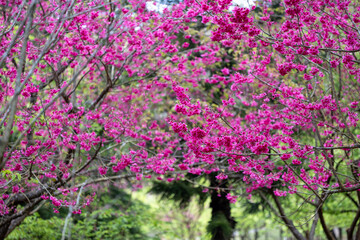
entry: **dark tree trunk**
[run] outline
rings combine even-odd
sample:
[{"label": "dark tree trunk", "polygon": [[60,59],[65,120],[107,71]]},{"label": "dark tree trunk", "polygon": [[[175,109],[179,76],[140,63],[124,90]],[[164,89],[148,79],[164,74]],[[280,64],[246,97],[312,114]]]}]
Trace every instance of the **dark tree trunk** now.
[{"label": "dark tree trunk", "polygon": [[[228,192],[226,191],[219,191],[213,190],[211,193],[211,200],[210,207],[212,210],[212,215],[210,225],[212,224],[213,228],[209,229],[211,231],[213,240],[230,240],[232,236],[236,223],[236,222],[231,215],[231,210],[230,203],[226,196]],[[220,184],[218,181],[213,174],[210,177],[210,187],[217,187],[220,185],[219,189],[228,187],[228,180],[223,180]],[[225,221],[218,222],[222,220]]]},{"label": "dark tree trunk", "polygon": [[[0,239],[5,239],[17,226],[21,224],[21,223],[25,218],[31,214],[34,209],[39,203],[43,201],[44,200],[40,197],[34,199],[26,205],[22,211],[16,212],[12,211],[7,215],[3,216],[0,220]],[[19,200],[21,198],[14,198],[14,201],[11,202],[13,203],[18,201],[19,203],[23,202]],[[10,204],[10,208],[12,206],[17,206],[14,204],[15,205]]]},{"label": "dark tree trunk", "polygon": [[5,238],[7,235],[8,230],[10,226],[10,223],[12,222],[9,222],[5,224],[0,227],[0,239],[5,239]]}]

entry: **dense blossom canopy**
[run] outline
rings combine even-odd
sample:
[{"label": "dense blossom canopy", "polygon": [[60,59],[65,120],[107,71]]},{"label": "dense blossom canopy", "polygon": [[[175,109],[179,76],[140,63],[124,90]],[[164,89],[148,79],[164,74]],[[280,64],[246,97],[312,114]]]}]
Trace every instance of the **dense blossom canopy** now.
[{"label": "dense blossom canopy", "polygon": [[[128,177],[165,179],[169,181],[180,179],[187,173],[198,175],[216,173],[219,181],[232,177],[241,178],[241,184],[226,196],[233,203],[239,195],[248,197],[262,189],[270,189],[276,197],[297,194],[310,204],[320,207],[331,194],[356,191],[360,188],[358,165],[360,132],[358,126],[360,70],[359,66],[360,36],[360,7],[357,1],[323,0],[285,0],[278,5],[283,12],[273,12],[271,1],[259,1],[251,9],[234,6],[231,0],[210,1],[185,0],[158,13],[147,6],[158,3],[139,0],[119,1],[23,1],[1,1],[4,14],[0,16],[1,57],[0,61],[1,87],[0,97],[1,133],[0,156],[1,180],[0,211],[3,227],[28,214],[42,201],[50,199],[56,212],[59,207],[73,206],[77,214],[94,199],[92,195],[87,196],[79,203],[77,196],[86,185]],[[215,71],[221,62],[229,62],[230,57],[233,64]],[[293,229],[294,235],[301,239],[301,234]],[[18,209],[18,204],[26,205]]]}]

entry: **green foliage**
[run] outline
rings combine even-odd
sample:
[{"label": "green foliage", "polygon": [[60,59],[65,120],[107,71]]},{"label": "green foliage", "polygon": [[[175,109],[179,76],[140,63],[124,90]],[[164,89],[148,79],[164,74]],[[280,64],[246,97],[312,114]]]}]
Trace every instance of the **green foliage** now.
[{"label": "green foliage", "polygon": [[193,197],[198,198],[199,204],[203,204],[205,202],[208,195],[202,192],[202,187],[195,187],[190,183],[186,181],[174,181],[170,183],[160,182],[153,182],[153,186],[150,190],[150,192],[161,196],[162,199],[170,199],[178,203],[180,207],[187,207]]},{"label": "green foliage", "polygon": [[[149,224],[150,217],[147,213],[145,206],[133,206],[124,212],[112,209],[111,208],[98,210],[91,213],[87,212],[81,215],[81,220],[74,221],[74,223],[70,226],[72,239],[119,239],[120,235],[122,239],[157,239],[146,235],[142,230],[142,225],[145,223]],[[45,239],[61,239],[62,229],[65,223],[65,219],[54,216],[49,219],[42,219],[38,213],[28,217],[20,226],[11,233],[7,239]]]},{"label": "green foliage", "polygon": [[15,173],[9,170],[2,170],[0,176],[1,174],[1,178],[4,179],[14,181],[16,181],[14,182],[19,181],[20,183],[21,179],[21,175],[19,173]]},{"label": "green foliage", "polygon": [[[115,239],[160,239],[152,231],[157,223],[153,220],[154,217],[148,206],[137,200],[132,199],[129,193],[110,185],[109,190],[106,194],[101,194],[97,201],[87,209],[85,209],[81,215],[73,215],[68,225],[66,236],[70,235],[68,231],[71,231],[71,239],[92,239],[96,240]],[[57,214],[52,213],[51,205],[49,204],[41,208],[39,212],[26,218],[23,223],[10,234],[7,239],[30,239],[61,239],[64,225],[67,214],[64,210]]]},{"label": "green foliage", "polygon": [[25,218],[24,222],[15,229],[6,239],[9,240],[22,240],[33,239],[42,240],[61,239],[61,235],[62,227],[64,223],[63,219],[57,217],[53,217],[49,219],[42,219],[38,213],[35,214],[26,218]]},{"label": "green foliage", "polygon": [[233,232],[233,230],[229,222],[223,213],[218,213],[213,216],[207,227],[207,231],[213,235],[215,235],[215,233],[221,233],[224,237],[226,239],[230,239],[231,236]]},{"label": "green foliage", "polygon": [[76,239],[115,239],[121,237],[121,239],[144,239],[146,236],[142,231],[141,227],[144,222],[148,222],[150,216],[146,214],[146,210],[145,206],[134,206],[123,212],[119,210],[115,212],[112,208],[98,210],[91,213],[84,213],[82,220],[77,221],[73,228],[71,229],[73,238]]},{"label": "green foliage", "polygon": [[248,200],[246,200],[242,205],[244,208],[244,213],[249,214],[255,214],[262,210],[264,209],[261,209],[262,205],[262,203],[260,202],[251,202]]}]

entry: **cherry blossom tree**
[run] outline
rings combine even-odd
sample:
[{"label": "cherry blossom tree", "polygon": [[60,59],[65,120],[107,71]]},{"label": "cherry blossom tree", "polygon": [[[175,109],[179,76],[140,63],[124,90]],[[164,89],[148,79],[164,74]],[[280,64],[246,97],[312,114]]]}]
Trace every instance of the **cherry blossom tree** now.
[{"label": "cherry blossom tree", "polygon": [[[177,90],[179,102],[175,110],[193,123],[173,123],[173,129],[187,141],[189,153],[181,167],[185,169],[196,162],[204,162],[218,172],[217,179],[226,179],[236,173],[243,176],[249,198],[257,192],[263,200],[286,225],[297,239],[313,239],[316,227],[319,220],[327,239],[335,239],[326,222],[324,215],[324,207],[330,198],[340,194],[354,203],[355,210],[359,213],[359,188],[358,157],[359,139],[358,120],[359,80],[360,74],[358,56],[360,49],[359,12],[359,3],[355,1],[316,1],[286,0],[282,1],[257,1],[258,6],[251,9],[230,6],[232,1],[205,1],[197,2],[205,12],[203,22],[211,21],[218,26],[212,33],[212,40],[235,49],[242,48],[238,68],[230,69],[223,68],[222,74],[206,80],[226,90],[221,103],[214,108],[207,104],[202,106],[191,103],[190,92],[186,95],[183,90]],[[301,233],[296,225],[288,216],[281,202],[281,197],[295,195],[314,208],[313,224],[307,236]],[[359,216],[357,213],[348,229],[348,238],[353,239]],[[197,168],[190,171],[200,174],[210,171],[204,168]],[[198,120],[195,125],[190,116],[198,114]],[[272,8],[273,4],[278,4],[277,13]],[[236,196],[229,194],[229,199],[235,200]],[[360,231],[356,232],[356,238],[360,237]]]},{"label": "cherry blossom tree", "polygon": [[[175,41],[176,35],[185,30],[184,20],[191,21],[197,14],[193,12],[186,12],[184,4],[173,7],[171,12],[166,10],[161,14],[148,10],[146,1],[34,1],[1,1],[1,38],[2,42],[0,63],[1,69],[1,124],[0,164],[1,174],[0,225],[1,239],[9,234],[24,218],[38,209],[44,201],[50,201],[54,206],[54,213],[61,207],[68,207],[71,214],[80,214],[81,208],[93,201],[93,195],[82,196],[83,188],[88,185],[132,177],[140,179],[151,174],[162,174],[166,171],[174,171],[169,149],[176,148],[178,141],[163,130],[166,122],[157,105],[166,103],[166,88],[168,83],[155,77],[160,69],[168,67],[172,54],[187,50]],[[149,149],[145,144],[153,145],[154,150]],[[130,171],[123,171],[130,166]]]},{"label": "cherry blossom tree", "polygon": [[[1,211],[0,236],[5,237],[27,216],[37,210],[42,202],[49,201],[53,204],[55,213],[60,207],[67,207],[76,215],[93,200],[93,195],[82,196],[83,188],[106,181],[134,178],[138,181],[155,176],[160,180],[172,181],[183,179],[186,172],[194,175],[215,174],[219,187],[203,186],[205,190],[225,192],[227,200],[234,203],[238,197],[259,198],[283,221],[296,239],[313,239],[318,221],[328,239],[335,239],[324,216],[326,204],[335,196],[342,196],[353,203],[356,213],[348,229],[348,239],[360,236],[359,223],[360,214],[359,151],[358,107],[359,95],[360,7],[358,1],[310,0],[259,1],[251,9],[233,6],[232,1],[187,0],[156,13],[146,6],[155,3],[138,0],[124,1],[19,1],[2,1],[1,32],[1,91],[0,95],[1,135],[0,153],[1,185],[0,207]],[[299,198],[313,210],[312,227],[305,235],[288,215],[283,199]],[[229,181],[230,185],[222,189],[221,182]],[[233,61],[228,67],[218,63]],[[208,26],[202,32],[199,26]],[[205,37],[211,33],[211,41]]]}]

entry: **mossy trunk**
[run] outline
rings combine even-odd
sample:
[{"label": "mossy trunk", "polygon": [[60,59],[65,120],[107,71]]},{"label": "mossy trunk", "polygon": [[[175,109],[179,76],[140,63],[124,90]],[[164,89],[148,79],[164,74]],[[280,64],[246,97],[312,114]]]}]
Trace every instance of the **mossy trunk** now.
[{"label": "mossy trunk", "polygon": [[[208,230],[212,235],[212,240],[230,240],[232,236],[233,232],[235,228],[236,222],[231,215],[231,208],[229,200],[226,197],[228,191],[217,191],[214,189],[211,193],[211,200],[210,207],[212,211],[212,216],[208,226]],[[210,175],[210,187],[215,188],[219,186],[220,189],[228,187],[228,181],[223,179],[221,183],[217,182],[219,181],[215,178],[215,175]],[[221,186],[218,185],[221,184]]]}]

